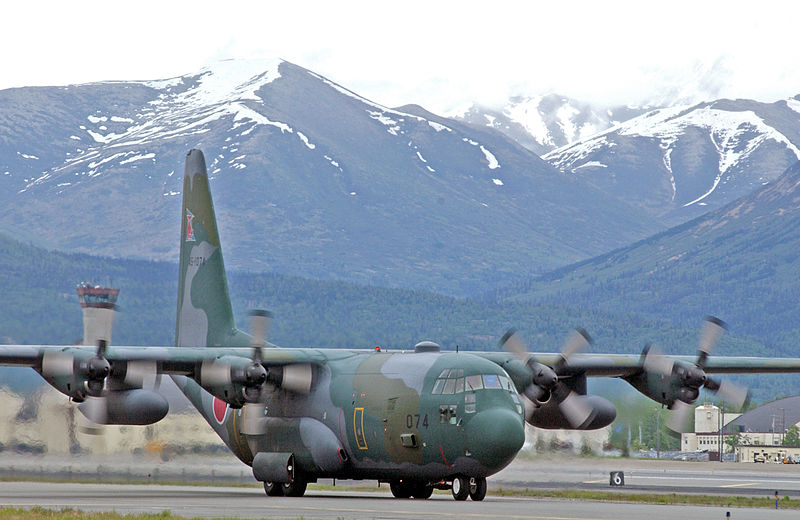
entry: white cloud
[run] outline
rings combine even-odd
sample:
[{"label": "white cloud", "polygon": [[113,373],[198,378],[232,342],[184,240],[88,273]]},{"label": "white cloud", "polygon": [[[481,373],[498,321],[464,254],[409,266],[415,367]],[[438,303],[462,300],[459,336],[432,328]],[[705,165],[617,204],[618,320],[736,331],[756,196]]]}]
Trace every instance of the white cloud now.
[{"label": "white cloud", "polygon": [[2,48],[0,88],[26,85],[62,84],[113,79],[160,79],[196,71],[219,58],[282,57],[323,75],[379,103],[391,106],[414,102],[441,113],[471,99],[489,104],[500,103],[509,95],[555,92],[599,103],[641,102],[670,93],[695,93],[698,88],[707,96],[749,97],[770,101],[800,93],[800,69],[791,62],[798,8],[787,2],[697,1],[676,0],[667,4],[626,0],[605,2],[427,1],[411,0],[402,4],[358,1],[265,2],[249,1],[226,4],[211,1],[171,2],[144,0],[135,4],[114,2],[14,2],[4,9],[4,19],[12,20],[0,34]]}]

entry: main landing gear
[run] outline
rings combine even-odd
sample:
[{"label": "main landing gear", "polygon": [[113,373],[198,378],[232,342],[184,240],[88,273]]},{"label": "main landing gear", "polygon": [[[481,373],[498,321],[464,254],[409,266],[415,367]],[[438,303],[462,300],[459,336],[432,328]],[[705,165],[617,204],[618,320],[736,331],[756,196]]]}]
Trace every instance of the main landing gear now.
[{"label": "main landing gear", "polygon": [[427,499],[432,495],[434,487],[423,481],[415,481],[402,480],[390,482],[390,489],[394,497],[399,498],[408,498],[412,497],[418,499]]},{"label": "main landing gear", "polygon": [[469,478],[465,477],[457,477],[453,479],[451,490],[454,499],[458,501],[464,501],[468,497],[475,501],[480,501],[484,499],[486,495],[487,489],[486,479],[482,477],[478,478],[474,477]]},{"label": "main landing gear", "polygon": [[390,482],[390,488],[394,497],[406,499],[412,497],[419,499],[426,499],[430,497],[434,488],[439,489],[450,489],[455,500],[460,501],[465,501],[468,497],[475,501],[481,501],[486,497],[487,487],[486,479],[482,477],[454,477],[452,484],[448,484],[444,481],[438,482],[431,485],[421,481],[416,481],[402,480]]},{"label": "main landing gear", "polygon": [[300,476],[296,476],[292,483],[287,483],[264,482],[264,488],[267,496],[275,496],[300,497],[304,495],[308,481]]}]

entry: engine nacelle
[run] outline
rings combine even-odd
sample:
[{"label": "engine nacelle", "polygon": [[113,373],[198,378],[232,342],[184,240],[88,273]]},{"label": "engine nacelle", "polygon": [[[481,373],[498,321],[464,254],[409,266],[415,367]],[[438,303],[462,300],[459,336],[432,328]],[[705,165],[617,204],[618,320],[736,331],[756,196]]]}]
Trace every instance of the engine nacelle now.
[{"label": "engine nacelle", "polygon": [[[101,406],[105,406],[102,424],[117,425],[148,425],[156,423],[165,417],[169,410],[169,405],[166,399],[160,394],[154,391],[138,389],[119,391],[110,391],[103,397]],[[85,402],[78,405],[79,410],[90,420],[97,422],[97,417],[92,417],[89,411],[89,403]]]},{"label": "engine nacelle", "polygon": [[50,385],[77,402],[81,402],[86,398],[88,391],[87,385],[89,361],[95,356],[89,352],[78,349],[67,349],[59,351],[49,351],[44,353],[38,371]]},{"label": "engine nacelle", "polygon": [[598,396],[574,395],[573,399],[579,399],[593,411],[589,418],[584,424],[574,427],[564,415],[555,399],[551,399],[543,405],[536,408],[527,421],[533,426],[545,429],[560,429],[593,430],[602,428],[612,423],[616,417],[616,410],[612,403],[605,399]]},{"label": "engine nacelle", "polygon": [[[642,394],[655,401],[666,406],[670,406],[677,400],[692,402],[698,397],[698,389],[686,386],[684,379],[692,375],[697,370],[695,366],[683,362],[675,361],[675,367],[670,375],[661,374],[653,371],[645,371],[625,379]],[[702,385],[702,381],[698,384]]]}]

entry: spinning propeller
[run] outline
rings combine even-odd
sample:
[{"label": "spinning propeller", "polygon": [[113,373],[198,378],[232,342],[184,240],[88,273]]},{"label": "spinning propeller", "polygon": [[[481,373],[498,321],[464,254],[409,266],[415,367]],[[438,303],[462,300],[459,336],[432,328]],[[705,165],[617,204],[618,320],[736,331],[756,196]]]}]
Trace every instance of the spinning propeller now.
[{"label": "spinning propeller", "polygon": [[248,402],[258,402],[261,396],[264,384],[267,380],[267,372],[262,363],[262,350],[272,319],[272,315],[270,311],[257,309],[250,312],[252,337],[251,344],[253,352],[252,355],[252,363],[245,368],[243,374],[244,378],[243,382],[245,389],[245,397]]},{"label": "spinning propeller", "polygon": [[263,390],[268,374],[262,364],[262,351],[272,318],[272,313],[266,310],[257,309],[250,311],[252,337],[251,341],[252,351],[252,363],[244,369],[244,390],[245,402],[242,407],[243,419],[242,432],[248,435],[260,435],[266,433],[266,426],[264,418],[266,405],[261,400]]},{"label": "spinning propeller", "polygon": [[[106,340],[98,339],[96,355],[85,362],[85,385],[86,395],[84,401],[77,406],[90,423],[86,430],[91,433],[101,433],[100,425],[109,424],[109,400],[115,400],[121,392],[133,389],[142,388],[146,385],[151,386],[153,391],[157,391],[160,385],[161,374],[157,370],[156,362],[143,360],[116,361],[112,364],[105,357],[108,344]],[[78,366],[83,369],[83,362]]]},{"label": "spinning propeller", "polygon": [[557,404],[560,411],[573,427],[577,428],[591,421],[595,410],[564,382],[559,380],[558,374],[564,369],[573,355],[586,349],[591,344],[591,338],[583,328],[575,328],[565,341],[560,353],[560,359],[551,367],[537,361],[527,348],[516,330],[512,328],[503,335],[499,343],[503,349],[516,355],[518,359],[531,370],[531,382],[523,389],[523,397],[525,402],[526,420],[530,421],[531,417],[536,409],[553,398]]},{"label": "spinning propeller", "polygon": [[643,368],[646,373],[655,373],[668,378],[680,386],[672,403],[667,403],[671,413],[666,425],[672,430],[679,433],[686,431],[690,420],[691,405],[698,397],[702,386],[714,392],[728,405],[737,409],[744,405],[748,397],[748,389],[725,380],[716,379],[706,374],[705,367],[709,356],[718,343],[726,328],[726,324],[713,315],[705,318],[698,345],[698,357],[694,365],[675,360],[658,352],[654,347],[646,346],[643,352],[644,357]]}]

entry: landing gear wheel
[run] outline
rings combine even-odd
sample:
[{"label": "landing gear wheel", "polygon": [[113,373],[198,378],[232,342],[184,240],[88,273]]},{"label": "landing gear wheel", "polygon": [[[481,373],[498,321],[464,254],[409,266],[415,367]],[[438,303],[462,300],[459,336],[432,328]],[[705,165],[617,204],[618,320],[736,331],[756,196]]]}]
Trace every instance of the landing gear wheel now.
[{"label": "landing gear wheel", "polygon": [[307,485],[307,481],[300,475],[296,475],[294,481],[290,483],[283,483],[281,486],[284,495],[288,497],[302,497],[306,490]]},{"label": "landing gear wheel", "polygon": [[412,496],[416,499],[426,499],[430,498],[433,492],[433,486],[428,485],[424,482],[418,482],[411,485],[411,492]]},{"label": "landing gear wheel", "polygon": [[456,501],[462,501],[466,500],[469,495],[469,483],[467,479],[463,477],[457,477],[453,479],[451,491],[453,496]]},{"label": "landing gear wheel", "polygon": [[267,496],[283,496],[283,492],[282,487],[280,484],[272,482],[264,482],[264,488]]},{"label": "landing gear wheel", "polygon": [[474,501],[481,501],[485,498],[487,490],[487,483],[485,478],[471,478],[469,485],[469,497]]},{"label": "landing gear wheel", "polygon": [[390,489],[392,493],[395,498],[405,499],[410,498],[411,494],[411,487],[406,483],[402,481],[394,481],[390,483]]}]

